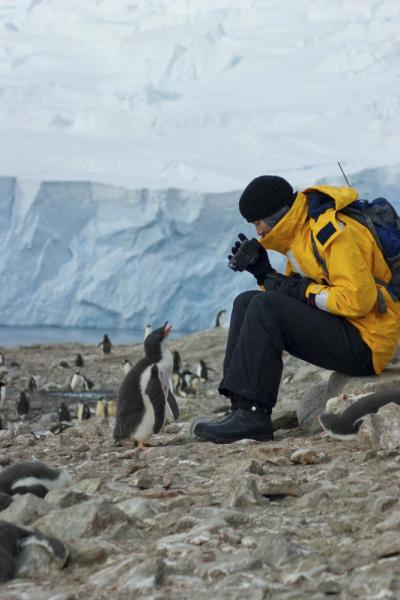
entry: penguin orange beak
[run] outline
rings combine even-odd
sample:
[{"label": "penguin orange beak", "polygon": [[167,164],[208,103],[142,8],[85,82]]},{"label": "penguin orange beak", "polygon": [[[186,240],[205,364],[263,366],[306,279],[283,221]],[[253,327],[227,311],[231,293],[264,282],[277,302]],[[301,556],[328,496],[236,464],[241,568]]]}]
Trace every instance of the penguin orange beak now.
[{"label": "penguin orange beak", "polygon": [[169,334],[172,328],[172,325],[168,326],[168,322],[169,321],[165,322],[163,329],[163,334],[165,339]]}]

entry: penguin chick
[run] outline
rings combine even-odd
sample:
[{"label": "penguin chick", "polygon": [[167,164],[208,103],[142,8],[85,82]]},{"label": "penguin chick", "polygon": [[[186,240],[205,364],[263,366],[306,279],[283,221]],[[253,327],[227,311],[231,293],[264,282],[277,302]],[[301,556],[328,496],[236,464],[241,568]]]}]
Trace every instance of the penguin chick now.
[{"label": "penguin chick", "polygon": [[16,405],[16,409],[18,416],[23,417],[27,417],[29,413],[30,407],[30,401],[25,391],[22,391]]},{"label": "penguin chick", "polygon": [[166,341],[171,328],[165,322],[163,326],[153,331],[144,341],[145,356],[135,364],[123,381],[119,390],[117,405],[116,422],[113,434],[114,444],[118,443],[124,439],[133,438],[140,448],[144,448],[144,443],[150,438],[153,433],[159,433],[162,429],[168,416],[176,420],[179,416],[179,409],[175,399],[169,387],[169,381],[172,373],[173,361],[171,353],[166,346]]},{"label": "penguin chick", "polygon": [[33,461],[19,461],[11,465],[4,468],[0,473],[0,491],[9,495],[31,493],[43,498],[49,490],[63,487],[70,482],[70,475],[64,470],[60,470],[49,466],[43,462],[31,460]]},{"label": "penguin chick", "polygon": [[103,355],[108,355],[111,353],[112,345],[112,344],[107,334],[104,334],[103,340],[97,345],[101,348]]}]

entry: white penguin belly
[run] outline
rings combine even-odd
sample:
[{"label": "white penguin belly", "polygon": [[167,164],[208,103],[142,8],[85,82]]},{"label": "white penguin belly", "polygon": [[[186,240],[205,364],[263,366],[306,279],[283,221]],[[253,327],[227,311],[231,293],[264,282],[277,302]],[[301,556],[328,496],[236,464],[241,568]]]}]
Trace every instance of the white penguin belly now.
[{"label": "white penguin belly", "polygon": [[153,406],[145,391],[149,381],[151,373],[151,368],[147,368],[143,373],[140,380],[140,387],[144,408],[143,417],[133,433],[131,437],[137,441],[142,441],[144,442],[151,437],[154,432],[154,428],[155,418]]}]

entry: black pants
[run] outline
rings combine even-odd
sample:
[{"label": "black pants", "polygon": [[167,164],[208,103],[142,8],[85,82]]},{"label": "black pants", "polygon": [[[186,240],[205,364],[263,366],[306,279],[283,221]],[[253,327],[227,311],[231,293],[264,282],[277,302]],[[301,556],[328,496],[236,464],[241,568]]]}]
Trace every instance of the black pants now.
[{"label": "black pants", "polygon": [[375,374],[372,362],[371,350],[362,339],[357,329],[345,318],[331,314],[276,292],[247,291],[237,296],[234,301],[223,368],[223,377],[218,392],[229,397],[234,393],[272,409],[276,402],[283,368],[282,357],[283,350],[303,360],[323,368],[355,376]]}]

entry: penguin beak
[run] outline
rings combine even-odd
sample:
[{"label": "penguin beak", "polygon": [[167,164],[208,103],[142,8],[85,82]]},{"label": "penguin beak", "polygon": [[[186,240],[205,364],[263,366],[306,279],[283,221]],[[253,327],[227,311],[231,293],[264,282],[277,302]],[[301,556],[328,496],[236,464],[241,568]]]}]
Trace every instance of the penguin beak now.
[{"label": "penguin beak", "polygon": [[168,321],[164,323],[163,330],[163,335],[165,339],[169,334],[172,328],[172,325],[168,326]]}]

